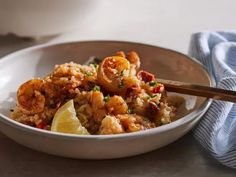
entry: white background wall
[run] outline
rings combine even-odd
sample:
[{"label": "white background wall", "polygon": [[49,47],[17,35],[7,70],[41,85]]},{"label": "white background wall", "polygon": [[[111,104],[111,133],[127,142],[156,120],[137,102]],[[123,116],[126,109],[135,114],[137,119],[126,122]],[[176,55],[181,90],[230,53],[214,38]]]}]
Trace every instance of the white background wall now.
[{"label": "white background wall", "polygon": [[[91,17],[88,25],[92,28],[88,28],[82,29],[78,35],[74,35],[76,39],[112,39],[138,41],[159,45],[187,53],[189,40],[192,33],[205,30],[236,30],[236,0],[101,0],[96,10],[95,17]],[[73,37],[67,39],[73,39]]]},{"label": "white background wall", "polygon": [[[78,15],[78,18],[74,19],[73,23],[78,23],[77,27],[64,31],[70,31],[70,33],[62,35],[51,41],[53,42],[67,40],[79,40],[102,39],[130,40],[154,44],[174,49],[183,52],[187,52],[190,35],[195,32],[206,30],[232,30],[236,29],[236,0],[90,0],[91,8],[87,10],[83,16],[84,17]],[[47,2],[46,6],[54,3],[57,7],[60,1],[52,0],[48,1],[42,0],[34,1],[38,3],[45,1]],[[70,8],[65,15],[67,22],[73,19],[66,16],[70,13]],[[34,27],[38,25],[41,20],[34,20]],[[43,18],[43,22],[50,24],[48,20],[50,18]],[[38,31],[45,29],[41,26],[37,27]],[[58,21],[62,25],[67,26],[67,23]],[[14,5],[13,0],[0,0],[7,2],[11,1]],[[21,3],[23,0],[14,1],[15,2]],[[69,4],[72,0],[65,1]],[[15,9],[20,7],[16,4]],[[65,6],[64,4],[64,8],[69,8]],[[82,10],[79,8],[78,12]],[[41,14],[44,14],[43,10]],[[25,33],[27,30],[23,30]]]}]

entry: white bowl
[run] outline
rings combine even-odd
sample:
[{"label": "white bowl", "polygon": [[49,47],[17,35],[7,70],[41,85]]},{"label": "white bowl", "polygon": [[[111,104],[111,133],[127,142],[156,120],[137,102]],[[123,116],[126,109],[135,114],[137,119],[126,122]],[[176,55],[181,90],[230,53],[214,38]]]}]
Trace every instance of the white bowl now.
[{"label": "white bowl", "polygon": [[90,23],[91,28],[91,21],[93,21],[95,17],[95,11],[98,5],[99,5],[99,1],[91,0],[38,0],[34,1],[30,0],[0,0],[0,34],[14,33],[20,36],[39,37],[47,35],[54,35],[69,31],[82,29]]},{"label": "white bowl", "polygon": [[[91,56],[95,56],[102,57],[114,54],[115,51],[120,50],[128,51],[133,50],[137,51],[141,55],[143,68],[155,73],[157,77],[182,81],[212,86],[214,83],[212,79],[203,67],[203,66],[187,56],[183,54],[166,49],[148,45],[128,42],[104,41],[88,41],[86,42],[78,42],[53,45],[42,45],[22,50],[9,55],[0,60],[0,130],[6,135],[22,145],[47,153],[66,157],[92,159],[100,159],[117,158],[135,155],[147,152],[164,146],[176,140],[188,132],[199,120],[211,104],[211,100],[200,98],[186,96],[187,106],[188,112],[185,108],[181,113],[183,117],[176,121],[166,125],[148,130],[133,133],[113,135],[75,135],[51,132],[30,127],[14,121],[9,118],[10,109],[14,107],[15,101],[15,93],[20,84],[34,77],[43,76],[51,71],[55,64],[60,64],[65,62],[74,61],[79,63],[83,63]],[[188,108],[189,106],[194,108]]]}]

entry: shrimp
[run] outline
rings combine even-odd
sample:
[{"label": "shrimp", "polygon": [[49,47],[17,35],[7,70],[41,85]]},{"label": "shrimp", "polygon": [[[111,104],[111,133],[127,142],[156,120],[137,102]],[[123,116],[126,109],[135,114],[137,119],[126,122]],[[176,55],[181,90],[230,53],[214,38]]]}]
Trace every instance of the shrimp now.
[{"label": "shrimp", "polygon": [[92,91],[91,95],[91,99],[90,100],[93,114],[93,118],[94,118],[96,122],[101,122],[104,117],[105,117],[106,113],[105,106],[104,97],[102,93],[103,92],[97,91]]},{"label": "shrimp", "polygon": [[140,64],[140,58],[136,52],[132,51],[128,53],[127,52],[127,56],[124,51],[117,51],[116,54],[116,56],[119,56],[127,59],[130,63],[130,75],[133,76],[137,74],[135,73],[139,70],[140,66],[141,62]]},{"label": "shrimp", "polygon": [[147,129],[154,128],[155,126],[155,124],[150,122],[147,118],[134,114],[120,114],[115,117],[119,119],[121,124],[127,133],[128,132],[134,132]]},{"label": "shrimp", "polygon": [[20,86],[17,92],[17,103],[19,107],[22,112],[28,115],[31,114],[36,114],[42,112],[43,112],[45,105],[45,97],[42,92],[43,92],[43,89],[44,81],[40,79],[33,79],[26,82]]},{"label": "shrimp", "polygon": [[124,52],[122,51],[117,51],[116,54],[116,56],[120,56],[121,57],[126,58],[126,56]]},{"label": "shrimp", "polygon": [[130,95],[136,96],[141,92],[141,88],[140,85],[141,81],[134,76],[135,77],[130,77],[130,76],[124,79],[125,87],[126,91],[125,89],[125,96],[127,97],[132,96]]},{"label": "shrimp", "polygon": [[125,132],[121,124],[120,125],[120,120],[115,117],[116,116],[111,116],[109,115],[107,116],[103,119],[100,127],[99,134],[114,134],[125,133]]},{"label": "shrimp", "polygon": [[81,65],[71,62],[69,63],[62,64],[60,65],[56,65],[54,71],[48,76],[43,80],[47,80],[45,81],[50,82],[55,86],[53,86],[55,91],[55,88],[57,88],[56,91],[64,92],[68,93],[68,91],[73,90],[81,85],[82,81],[84,78],[84,74],[81,72],[83,68],[82,67]]},{"label": "shrimp", "polygon": [[112,114],[116,115],[119,114],[123,114],[127,113],[128,109],[128,107],[124,99],[120,96],[114,95],[116,96],[111,97],[109,101],[107,102],[106,107],[109,113]]},{"label": "shrimp", "polygon": [[140,58],[136,52],[132,51],[128,53],[127,56],[128,61],[132,64],[130,65],[134,65],[136,70],[137,71],[140,67],[141,62],[140,64]]},{"label": "shrimp", "polygon": [[124,89],[124,81],[123,83],[124,78],[128,77],[130,70],[130,64],[128,60],[122,57],[116,56],[112,56],[114,57],[109,57],[105,58],[99,66],[97,75],[98,79],[98,83],[104,88],[108,91],[115,93],[119,93],[123,91]]},{"label": "shrimp", "polygon": [[82,65],[71,62],[69,63],[62,64],[60,65],[56,65],[53,72],[49,75],[53,78],[54,77],[58,78],[63,77],[67,77],[69,78],[73,76],[78,79],[81,79],[81,71]]}]

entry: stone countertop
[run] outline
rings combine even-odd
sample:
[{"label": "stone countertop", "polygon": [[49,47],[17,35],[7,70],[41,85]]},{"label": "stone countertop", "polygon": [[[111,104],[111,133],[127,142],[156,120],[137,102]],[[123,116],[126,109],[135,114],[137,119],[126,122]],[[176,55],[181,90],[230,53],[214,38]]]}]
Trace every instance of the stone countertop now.
[{"label": "stone countertop", "polygon": [[[16,143],[1,133],[0,134],[0,177],[39,177],[43,176],[58,177],[71,177],[84,176],[88,177],[92,176],[103,177],[115,176],[118,177],[133,176],[137,177],[168,176],[180,177],[184,176],[199,177],[215,177],[219,176],[230,177],[236,176],[235,170],[225,167],[220,164],[207,153],[204,150],[194,139],[190,133],[177,141],[165,147],[152,152],[137,156],[126,158],[111,160],[80,160],[63,158],[50,155],[35,151],[20,145]],[[43,39],[35,41],[27,38],[20,38],[11,35],[7,36],[0,36],[0,56],[3,56],[11,52],[19,49],[48,41],[48,39]]]}]

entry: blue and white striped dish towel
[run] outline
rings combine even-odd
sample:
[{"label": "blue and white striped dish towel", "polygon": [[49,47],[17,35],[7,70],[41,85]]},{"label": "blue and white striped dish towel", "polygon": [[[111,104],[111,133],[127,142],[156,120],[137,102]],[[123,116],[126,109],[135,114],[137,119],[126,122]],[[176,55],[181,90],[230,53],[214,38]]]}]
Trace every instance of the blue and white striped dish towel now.
[{"label": "blue and white striped dish towel", "polygon": [[[218,101],[213,101],[213,102],[209,109],[205,114],[200,122],[193,131],[194,136],[206,150],[210,152],[213,157],[223,164],[232,168],[236,168],[236,104],[228,102]],[[232,90],[236,90],[236,32],[200,32],[192,35],[189,51],[189,55],[195,58],[201,62],[208,70],[211,73],[215,76],[217,87]]]}]

